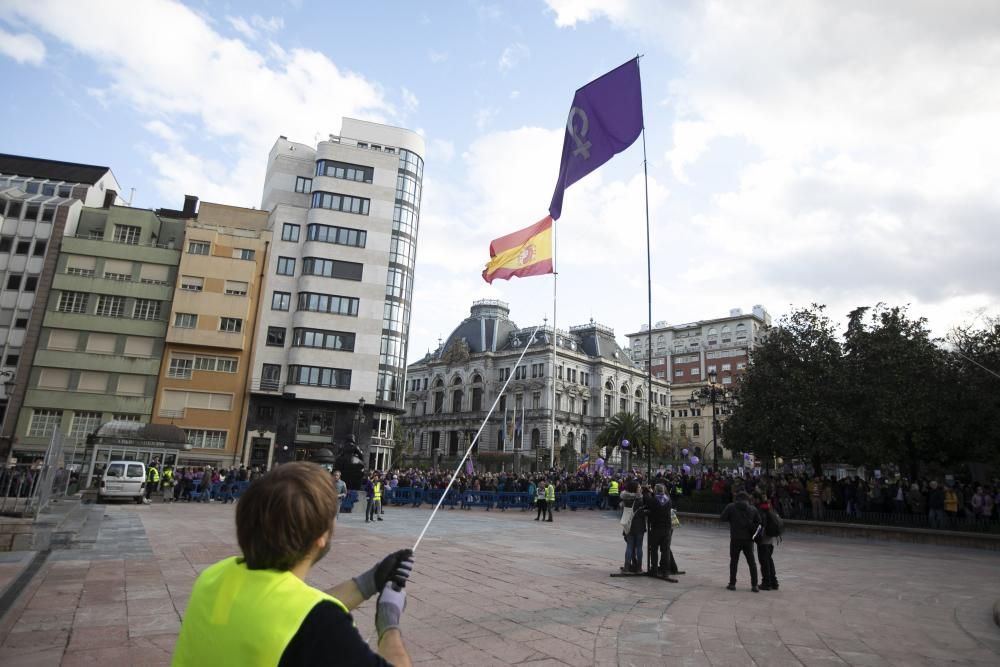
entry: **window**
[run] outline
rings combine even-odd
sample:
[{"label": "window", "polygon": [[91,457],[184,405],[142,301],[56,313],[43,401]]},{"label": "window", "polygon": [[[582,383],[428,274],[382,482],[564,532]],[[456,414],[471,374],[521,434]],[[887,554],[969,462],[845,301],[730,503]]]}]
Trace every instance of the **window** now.
[{"label": "window", "polygon": [[304,257],[302,275],[312,275],[359,281],[362,280],[363,264],[359,263],[310,257]]},{"label": "window", "polygon": [[14,329],[25,329],[28,324],[28,318],[16,318],[14,322]]},{"label": "window", "polygon": [[283,347],[285,343],[286,329],[283,327],[279,327],[269,326],[267,330],[266,339],[266,346],[274,346]]},{"label": "window", "polygon": [[89,293],[79,292],[61,292],[57,307],[57,311],[67,313],[85,313],[87,309],[89,297]]},{"label": "window", "polygon": [[288,223],[283,223],[281,239],[284,241],[294,242],[298,242],[300,237],[300,225]]},{"label": "window", "polygon": [[68,388],[70,373],[69,369],[42,368],[40,370],[37,385],[40,388],[60,390],[64,390]]},{"label": "window", "polygon": [[154,356],[161,356],[158,354],[154,355],[154,347],[155,339],[151,337],[133,336],[126,336],[123,355],[129,357],[135,357],[150,358]]},{"label": "window", "polygon": [[311,241],[318,241],[356,247],[365,247],[367,231],[343,227],[317,224],[309,224],[307,227],[307,239]]},{"label": "window", "polygon": [[714,365],[709,365],[707,368],[706,372],[710,374],[716,372],[718,368]]},{"label": "window", "polygon": [[372,183],[373,179],[374,168],[370,167],[348,163],[326,160],[317,160],[316,176],[324,176],[341,179],[367,183]]},{"label": "window", "polygon": [[368,215],[370,202],[369,198],[364,198],[325,192],[313,192],[312,208],[322,208],[358,214],[364,215]]},{"label": "window", "polygon": [[8,353],[4,361],[4,365],[10,367],[17,367],[19,360],[19,355],[17,350],[13,351],[15,352]]},{"label": "window", "polygon": [[99,295],[96,314],[101,316],[110,317],[123,317],[125,305],[125,298],[121,296]]},{"label": "window", "polygon": [[220,357],[196,356],[194,359],[194,370],[218,372],[235,373],[238,365],[238,359],[231,357]]},{"label": "window", "polygon": [[27,221],[33,221],[37,220],[38,214],[40,210],[40,206],[36,204],[28,204],[25,212],[24,219]]},{"label": "window", "polygon": [[117,336],[113,334],[91,332],[87,335],[86,350],[88,352],[99,354],[111,354],[115,353],[117,345]]},{"label": "window", "polygon": [[187,442],[192,448],[211,449],[225,449],[227,431],[198,429],[184,429],[187,438]]},{"label": "window", "polygon": [[139,422],[143,421],[141,415],[120,413],[114,413],[113,416],[113,421]]},{"label": "window", "polygon": [[325,409],[313,408],[315,409],[304,409],[298,410],[296,429],[297,433],[317,435],[332,434],[335,421],[335,415],[334,411]]},{"label": "window", "polygon": [[5,252],[9,253],[13,245],[13,237],[3,236],[5,237],[0,237],[0,252]]},{"label": "window", "polygon": [[257,409],[257,418],[268,421],[273,420],[275,411],[273,406],[259,405]]},{"label": "window", "polygon": [[117,224],[114,227],[113,242],[132,245],[138,245],[141,232],[141,228],[137,226],[121,225]]},{"label": "window", "polygon": [[37,288],[38,276],[26,276],[24,283],[24,292],[35,292]]},{"label": "window", "polygon": [[355,344],[355,333],[297,328],[293,332],[293,347],[306,347],[345,351],[353,351]]},{"label": "window", "polygon": [[295,192],[300,193],[304,193],[309,194],[312,190],[312,179],[303,177],[297,177],[295,187]]},{"label": "window", "polygon": [[145,284],[168,285],[172,283],[170,279],[169,269],[167,265],[146,263],[140,265],[140,282]]},{"label": "window", "polygon": [[728,385],[732,384],[732,378],[731,376],[727,376],[722,378],[722,384],[724,385]]},{"label": "window", "polygon": [[192,329],[197,327],[198,314],[182,313],[179,312],[175,314],[174,326],[180,328],[188,328]]},{"label": "window", "polygon": [[349,389],[351,380],[351,370],[310,366],[301,366],[293,365],[289,367],[288,384],[327,387]]},{"label": "window", "polygon": [[691,377],[700,376],[700,368],[695,367],[697,368],[694,368],[690,369],[690,373]]},{"label": "window", "polygon": [[248,283],[243,281],[237,281],[225,280],[224,291],[225,295],[242,296],[246,296],[248,288]]},{"label": "window", "polygon": [[269,390],[274,391],[278,390],[280,382],[281,365],[275,364],[265,364],[262,365],[262,373],[260,383],[260,389],[265,391]]},{"label": "window", "polygon": [[143,299],[137,299],[134,307],[133,314],[134,319],[151,321],[160,319],[161,309],[161,302],[157,300]]},{"label": "window", "polygon": [[72,330],[53,329],[49,331],[49,336],[47,345],[47,349],[68,350],[73,351],[77,350],[78,344],[79,332]]},{"label": "window", "polygon": [[180,286],[181,290],[197,292],[202,292],[204,280],[202,277],[189,276],[185,275],[181,277]]},{"label": "window", "polygon": [[221,317],[220,320],[220,331],[231,333],[242,333],[242,318]]},{"label": "window", "polygon": [[171,357],[168,370],[168,377],[183,379],[190,379],[192,375],[194,359],[190,357]]},{"label": "window", "polygon": [[295,272],[295,266],[296,262],[295,258],[280,256],[279,255],[277,263],[277,274],[282,275],[293,276]]},{"label": "window", "polygon": [[239,248],[234,248],[232,256],[233,258],[238,259],[252,261],[255,259],[255,252],[253,249]]},{"label": "window", "polygon": [[290,300],[291,294],[287,292],[281,292],[275,291],[272,295],[272,304],[271,306],[272,310],[288,311],[290,307]]},{"label": "window", "polygon": [[190,241],[188,245],[188,253],[194,255],[209,255],[211,245],[209,242],[199,241]]},{"label": "window", "polygon": [[50,437],[59,426],[62,416],[62,410],[39,410],[35,409],[33,412],[27,435],[30,437]]},{"label": "window", "polygon": [[26,241],[18,241],[16,246],[15,253],[17,255],[27,255],[29,252],[31,244],[31,241],[24,240]]},{"label": "window", "polygon": [[36,240],[32,252],[32,256],[44,256],[46,249],[48,243],[44,240]]},{"label": "window", "polygon": [[71,424],[68,435],[71,437],[76,437],[85,436],[94,432],[101,426],[102,420],[102,413],[98,412],[75,412]]},{"label": "window", "polygon": [[723,372],[727,372],[731,371],[731,364],[727,363],[723,363],[725,364],[722,364],[722,370]]},{"label": "window", "polygon": [[353,316],[357,316],[359,308],[359,298],[304,292],[300,292],[298,296],[298,309],[304,311],[323,312]]},{"label": "window", "polygon": [[15,290],[19,290],[21,285],[22,279],[22,275],[18,274],[9,274],[6,289]]},{"label": "window", "polygon": [[675,369],[675,377],[683,377],[684,373],[684,369]]}]

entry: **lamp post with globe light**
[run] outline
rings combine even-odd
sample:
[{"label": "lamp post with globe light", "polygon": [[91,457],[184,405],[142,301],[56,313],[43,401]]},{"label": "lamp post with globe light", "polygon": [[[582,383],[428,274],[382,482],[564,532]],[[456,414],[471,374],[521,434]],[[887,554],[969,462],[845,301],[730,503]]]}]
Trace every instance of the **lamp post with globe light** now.
[{"label": "lamp post with globe light", "polygon": [[736,406],[738,402],[736,395],[730,390],[726,390],[716,384],[717,374],[713,369],[708,372],[709,385],[700,389],[693,390],[688,401],[689,408],[693,410],[698,407],[704,407],[711,404],[712,408],[712,427],[713,465],[716,473],[719,469],[719,447],[717,443],[717,406],[723,407]]}]

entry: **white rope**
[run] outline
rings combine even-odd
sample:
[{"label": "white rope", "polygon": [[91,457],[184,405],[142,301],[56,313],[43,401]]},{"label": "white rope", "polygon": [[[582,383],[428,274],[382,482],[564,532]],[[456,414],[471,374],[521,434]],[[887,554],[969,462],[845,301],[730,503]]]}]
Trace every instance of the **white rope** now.
[{"label": "white rope", "polygon": [[[467,459],[499,402],[511,380],[517,373],[511,373],[498,394],[486,417],[483,421],[476,435],[460,461],[446,488],[439,499],[431,515],[422,530],[413,547],[413,551],[415,552],[444,500]],[[541,325],[535,327],[518,360],[515,369],[519,366],[523,358]],[[555,373],[553,368],[553,382]],[[503,427],[506,429],[506,422]]]}]

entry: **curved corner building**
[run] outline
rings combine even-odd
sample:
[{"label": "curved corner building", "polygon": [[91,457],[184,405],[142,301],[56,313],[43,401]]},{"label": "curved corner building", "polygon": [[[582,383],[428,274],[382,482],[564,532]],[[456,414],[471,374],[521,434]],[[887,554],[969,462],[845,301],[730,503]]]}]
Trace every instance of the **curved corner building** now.
[{"label": "curved corner building", "polygon": [[247,462],[253,465],[311,457],[310,449],[337,448],[353,435],[368,455],[370,468],[382,468],[390,462],[393,416],[401,412],[423,173],[424,139],[410,130],[345,118],[340,133],[313,147],[279,138],[270,152],[262,201],[273,235],[256,336],[251,398],[247,418]]}]

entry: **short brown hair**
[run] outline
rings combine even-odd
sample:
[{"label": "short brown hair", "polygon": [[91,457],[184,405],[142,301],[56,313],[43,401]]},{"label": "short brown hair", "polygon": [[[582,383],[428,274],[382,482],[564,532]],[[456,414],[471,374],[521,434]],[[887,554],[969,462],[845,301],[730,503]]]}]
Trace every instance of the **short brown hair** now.
[{"label": "short brown hair", "polygon": [[237,538],[245,561],[249,569],[262,569],[289,570],[306,557],[316,540],[331,530],[338,506],[337,494],[330,473],[315,463],[295,462],[281,465],[252,483],[239,500],[236,513]]}]

